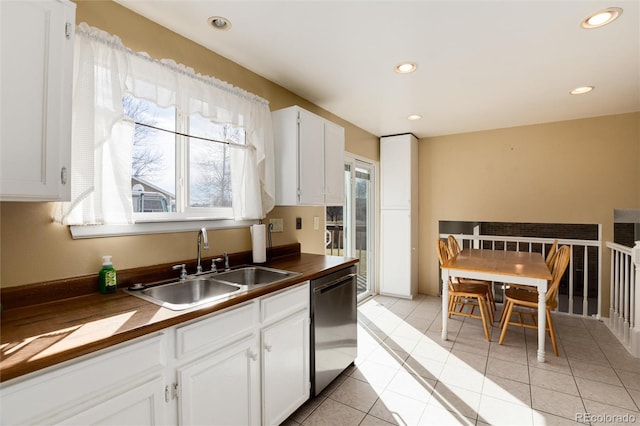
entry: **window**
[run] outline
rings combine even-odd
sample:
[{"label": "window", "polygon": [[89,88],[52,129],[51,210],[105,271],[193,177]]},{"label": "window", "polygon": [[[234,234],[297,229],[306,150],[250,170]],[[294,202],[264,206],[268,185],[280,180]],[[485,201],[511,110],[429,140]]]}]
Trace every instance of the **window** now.
[{"label": "window", "polygon": [[245,145],[245,134],[242,128],[214,123],[197,114],[189,116],[189,134],[204,139],[189,138],[189,191],[188,204],[189,208],[232,208],[231,166],[230,149],[227,143],[212,142],[208,139]]},{"label": "window", "polygon": [[123,99],[124,114],[135,122],[135,127],[131,160],[131,192],[134,217],[137,221],[174,219],[196,217],[219,218],[233,218],[232,204],[231,159],[229,143],[245,145],[245,129],[227,124],[218,124],[197,114],[186,115],[174,107],[162,108],[149,101],[126,95]]},{"label": "window", "polygon": [[263,218],[274,207],[275,191],[272,126],[269,105],[266,100],[215,78],[195,73],[193,69],[166,59],[159,61],[126,48],[118,37],[82,23],[77,26],[74,53],[74,88],[72,123],[71,201],[56,205],[54,221],[71,226],[73,238],[153,232],[177,232],[203,226],[194,220],[215,220],[225,227],[248,226],[247,222]]},{"label": "window", "polygon": [[155,126],[172,132],[176,132],[176,112],[175,107],[161,108],[150,102],[127,95],[123,99],[124,114],[136,122],[134,133],[131,161],[131,173],[132,205],[134,213],[176,212],[175,204],[176,184],[176,141],[175,134],[161,131],[144,125]]}]

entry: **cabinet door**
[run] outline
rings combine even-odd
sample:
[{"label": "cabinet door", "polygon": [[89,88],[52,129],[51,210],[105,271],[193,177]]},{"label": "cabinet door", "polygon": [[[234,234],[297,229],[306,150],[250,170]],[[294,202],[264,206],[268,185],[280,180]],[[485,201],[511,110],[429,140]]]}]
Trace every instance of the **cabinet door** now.
[{"label": "cabinet door", "polygon": [[72,417],[57,423],[63,425],[152,425],[166,424],[164,413],[165,404],[164,397],[164,382],[161,376],[128,390],[124,391],[93,406]]},{"label": "cabinet door", "polygon": [[412,170],[411,151],[411,135],[396,136],[381,138],[380,153],[381,187],[381,208],[407,208],[410,206],[412,193],[411,181],[411,173],[417,173],[417,170]]},{"label": "cabinet door", "polygon": [[179,419],[180,425],[254,425],[260,422],[260,384],[257,338],[254,334],[253,337],[231,345],[190,364],[178,369]]},{"label": "cabinet door", "polygon": [[295,107],[290,107],[272,112],[272,121],[274,133],[275,177],[276,205],[294,206],[298,204],[298,192],[299,188],[298,179],[299,174],[298,153],[298,114],[299,108]]},{"label": "cabinet door", "polygon": [[73,48],[73,32],[75,20],[75,4],[65,1],[48,0],[35,2],[17,1],[0,1],[1,29],[1,81],[0,180],[0,200],[68,200],[70,195],[69,171],[71,135],[71,92]]},{"label": "cabinet door", "polygon": [[303,310],[262,330],[263,360],[263,425],[276,425],[281,423],[308,399],[310,390],[309,369],[309,329],[308,310]]},{"label": "cabinet door", "polygon": [[381,210],[381,270],[380,293],[404,297],[412,297],[412,259],[411,236],[411,216],[409,210]]},{"label": "cabinet door", "polygon": [[303,110],[299,110],[299,160],[299,204],[304,205],[324,205],[324,120],[318,116]]},{"label": "cabinet door", "polygon": [[325,122],[324,130],[325,140],[324,139],[325,147],[325,204],[330,205],[344,205],[344,174],[344,128],[333,123],[329,122]]}]

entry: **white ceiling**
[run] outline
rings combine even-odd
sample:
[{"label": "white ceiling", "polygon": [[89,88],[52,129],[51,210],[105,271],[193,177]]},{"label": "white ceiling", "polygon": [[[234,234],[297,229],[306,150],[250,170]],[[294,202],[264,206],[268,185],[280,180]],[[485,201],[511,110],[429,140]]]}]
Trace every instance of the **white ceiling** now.
[{"label": "white ceiling", "polygon": [[[302,1],[116,0],[122,5],[206,47],[288,89],[317,105],[378,136],[408,132],[423,137],[629,112],[640,110],[640,0],[586,1],[503,0],[499,1]],[[606,27],[589,30],[580,28],[581,21],[594,12],[612,6],[624,8],[621,17]],[[215,31],[208,26],[207,18],[214,15],[227,17],[233,25],[229,31]],[[392,68],[403,60],[418,63],[418,71],[409,75],[397,75]],[[579,96],[568,95],[571,89],[584,85],[595,85],[594,92]],[[405,118],[411,114],[422,114],[423,120],[410,122]]]}]

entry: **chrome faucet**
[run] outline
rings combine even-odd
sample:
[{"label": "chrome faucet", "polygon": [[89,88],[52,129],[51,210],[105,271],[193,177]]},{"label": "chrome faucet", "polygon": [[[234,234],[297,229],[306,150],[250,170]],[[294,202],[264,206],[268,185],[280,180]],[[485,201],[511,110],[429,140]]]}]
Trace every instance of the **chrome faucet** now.
[{"label": "chrome faucet", "polygon": [[201,273],[203,272],[201,264],[201,247],[202,241],[204,244],[204,249],[207,250],[209,248],[206,228],[203,227],[199,230],[197,238],[197,269],[196,273]]},{"label": "chrome faucet", "polygon": [[224,261],[224,269],[225,271],[229,271],[231,269],[230,266],[229,261],[229,257],[227,252],[225,252],[223,253]]}]

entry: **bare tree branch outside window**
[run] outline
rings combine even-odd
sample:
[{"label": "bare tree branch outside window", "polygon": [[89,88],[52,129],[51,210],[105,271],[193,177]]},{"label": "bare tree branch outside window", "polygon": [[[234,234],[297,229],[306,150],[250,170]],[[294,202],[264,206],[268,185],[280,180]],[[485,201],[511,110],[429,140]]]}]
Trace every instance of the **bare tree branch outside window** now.
[{"label": "bare tree branch outside window", "polygon": [[[135,129],[132,156],[132,176],[147,179],[152,178],[156,176],[165,169],[164,161],[162,152],[152,148],[151,143],[156,136],[157,131],[144,126],[136,125]],[[149,103],[132,97],[127,95],[123,99],[123,106],[125,114],[136,122],[154,126],[158,124],[155,114],[150,108]]]},{"label": "bare tree branch outside window", "polygon": [[193,185],[190,194],[190,204],[194,207],[231,207],[231,183],[230,166],[229,149],[227,145],[206,143],[203,155],[194,161]]}]

